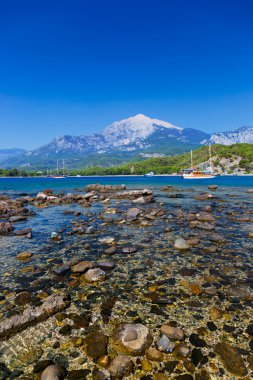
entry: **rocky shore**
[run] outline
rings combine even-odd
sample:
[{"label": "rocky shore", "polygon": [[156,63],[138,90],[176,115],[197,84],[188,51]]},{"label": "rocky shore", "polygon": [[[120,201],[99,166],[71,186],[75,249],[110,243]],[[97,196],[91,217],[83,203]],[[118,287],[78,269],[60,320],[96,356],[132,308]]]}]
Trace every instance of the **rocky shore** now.
[{"label": "rocky shore", "polygon": [[129,189],[124,186],[110,186],[95,184],[71,193],[54,193],[49,189],[33,194],[0,195],[0,245],[1,249],[0,268],[0,379],[38,379],[47,380],[110,379],[175,380],[251,379],[253,375],[253,258],[253,189],[244,189],[232,192],[213,185],[203,191],[192,189],[178,189],[168,185],[158,190],[146,189]]}]

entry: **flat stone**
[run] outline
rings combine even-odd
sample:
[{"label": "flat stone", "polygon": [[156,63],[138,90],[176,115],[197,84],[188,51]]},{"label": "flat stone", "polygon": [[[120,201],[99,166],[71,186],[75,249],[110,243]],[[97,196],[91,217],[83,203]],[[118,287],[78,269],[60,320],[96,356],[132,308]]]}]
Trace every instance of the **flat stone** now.
[{"label": "flat stone", "polygon": [[128,209],[126,216],[126,220],[131,221],[136,220],[137,216],[141,214],[141,210],[138,208],[132,208]]},{"label": "flat stone", "polygon": [[87,335],[84,340],[85,344],[85,350],[88,356],[94,359],[96,359],[107,354],[107,351],[108,337],[103,334],[102,332],[98,331],[96,332],[92,332]]},{"label": "flat stone", "polygon": [[160,330],[162,334],[163,334],[169,338],[175,340],[183,340],[184,338],[184,333],[182,329],[180,328],[167,325],[163,325]]},{"label": "flat stone", "polygon": [[17,259],[21,261],[31,258],[33,255],[32,253],[28,252],[21,252],[16,256],[16,260]]},{"label": "flat stone", "polygon": [[111,270],[115,268],[115,262],[113,261],[98,261],[96,265],[101,269],[104,270]]},{"label": "flat stone", "polygon": [[74,273],[82,273],[94,267],[94,263],[90,261],[80,261],[80,262],[71,267],[71,271]]},{"label": "flat stone", "polygon": [[0,321],[0,339],[6,338],[15,333],[24,329],[29,326],[37,323],[44,320],[69,306],[69,300],[64,298],[58,294],[54,294],[44,299],[42,305],[35,307],[27,307],[22,314],[14,315],[4,320]]},{"label": "flat stone", "polygon": [[184,239],[182,238],[178,238],[175,240],[174,247],[175,248],[179,250],[188,250],[190,247],[189,243]]},{"label": "flat stone", "polygon": [[85,281],[90,283],[104,280],[106,276],[105,272],[102,269],[98,268],[93,268],[95,269],[90,269],[84,274],[82,276]]},{"label": "flat stone", "polygon": [[219,342],[215,347],[215,353],[218,354],[223,363],[224,367],[232,374],[236,375],[237,376],[243,376],[247,375],[248,372],[244,362],[237,349],[229,344],[224,342]]},{"label": "flat stone", "polygon": [[14,231],[14,235],[19,236],[30,234],[32,230],[31,228],[27,228],[23,229],[17,230]]}]

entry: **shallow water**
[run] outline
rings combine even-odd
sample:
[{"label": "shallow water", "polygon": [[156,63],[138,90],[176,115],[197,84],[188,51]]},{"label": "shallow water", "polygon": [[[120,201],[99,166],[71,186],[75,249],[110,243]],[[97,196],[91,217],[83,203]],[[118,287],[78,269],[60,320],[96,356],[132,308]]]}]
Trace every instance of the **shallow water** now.
[{"label": "shallow water", "polygon": [[[249,345],[251,339],[245,331],[252,318],[253,260],[253,239],[248,238],[249,232],[253,232],[253,194],[247,194],[245,187],[252,187],[251,179],[244,180],[244,186],[238,189],[239,180],[226,177],[225,181],[232,181],[225,187],[224,183],[213,193],[217,198],[210,201],[196,201],[193,196],[207,189],[206,185],[194,183],[194,188],[178,187],[172,192],[165,192],[158,188],[158,180],[156,176],[144,184],[155,189],[155,203],[140,207],[147,216],[148,225],[142,227],[139,222],[119,223],[116,219],[123,220],[126,210],[134,205],[128,200],[113,200],[107,205],[99,201],[86,208],[76,204],[53,206],[44,209],[34,208],[36,215],[19,224],[18,228],[32,227],[33,239],[10,236],[1,238],[0,274],[3,299],[0,303],[0,320],[20,311],[25,307],[16,305],[14,301],[17,293],[24,290],[33,293],[31,304],[37,305],[42,291],[49,295],[58,292],[66,292],[71,295],[72,303],[64,321],[60,323],[53,317],[40,324],[39,328],[32,327],[3,342],[0,348],[3,362],[12,370],[18,367],[33,378],[33,364],[25,365],[19,359],[21,350],[27,350],[32,341],[35,351],[38,347],[44,351],[39,359],[51,358],[66,365],[69,370],[85,368],[95,371],[98,365],[87,357],[84,351],[70,344],[71,336],[85,336],[86,332],[95,326],[110,336],[114,325],[118,322],[140,322],[149,327],[155,340],[159,337],[159,327],[164,323],[174,322],[186,332],[186,344],[194,351],[188,339],[192,333],[198,333],[206,343],[206,347],[200,349],[205,359],[204,364],[193,365],[191,356],[186,362],[179,360],[176,371],[172,375],[167,368],[169,362],[175,360],[172,354],[167,354],[161,363],[154,363],[150,373],[145,373],[136,362],[136,379],[161,371],[172,379],[181,374],[196,373],[202,368],[206,369],[212,378],[232,379],[237,377],[228,372],[213,353],[215,345],[222,339],[228,340],[233,346],[245,351],[242,356],[245,363],[252,350]],[[83,260],[113,260],[116,265],[114,271],[108,272],[106,281],[92,285],[81,283],[70,273],[63,276],[55,276],[54,271],[62,267],[73,258]],[[215,231],[223,236],[224,240],[216,242],[211,239],[214,232],[191,227],[185,217],[190,211],[200,212],[206,205],[210,205],[215,219]],[[84,312],[92,317],[88,329],[73,329],[70,336],[61,335],[59,331],[63,324],[73,324],[72,314],[79,314]],[[97,232],[93,235],[68,235],[75,221],[96,225]],[[200,243],[183,252],[174,249],[174,241],[178,236],[186,238],[199,237]],[[99,239],[112,236],[117,244],[117,253],[112,256],[105,254],[106,244],[101,243]],[[26,262],[16,261],[16,254],[22,251],[33,252],[33,257]],[[109,212],[108,208],[116,208],[116,214],[112,214],[113,222],[107,222],[99,216],[104,212]],[[60,231],[63,242],[53,242],[50,238],[52,231]],[[122,247],[134,246],[138,252],[131,254],[122,254]],[[34,180],[22,179],[23,183],[30,180],[30,185],[22,191],[35,192]],[[70,179],[63,179],[58,190],[69,189]],[[162,185],[171,184],[179,178],[162,178]],[[83,187],[86,179],[73,179],[79,183],[74,187]],[[215,295],[209,295],[204,290],[210,287],[216,290]],[[213,308],[223,311],[221,316],[215,318]],[[51,187],[48,183],[40,183],[40,189]],[[212,321],[216,328],[213,332],[207,326]],[[21,191],[14,180],[13,192]],[[110,179],[114,183],[127,182],[123,181]],[[73,211],[80,211],[80,215],[74,216]],[[60,347],[53,348],[56,342],[60,342]],[[243,217],[248,217],[247,221],[238,221]],[[140,180],[134,187],[143,185]],[[154,214],[162,210],[160,217]],[[92,372],[87,378],[94,378]],[[171,199],[171,194],[179,196]],[[185,213],[180,217],[178,211]],[[88,242],[89,248],[84,247]]]}]

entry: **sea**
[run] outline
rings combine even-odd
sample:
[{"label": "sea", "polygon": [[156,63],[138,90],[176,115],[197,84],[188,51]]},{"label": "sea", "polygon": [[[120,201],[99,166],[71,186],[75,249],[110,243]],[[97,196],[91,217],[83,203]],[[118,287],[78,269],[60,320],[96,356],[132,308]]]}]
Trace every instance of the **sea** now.
[{"label": "sea", "polygon": [[75,189],[82,189],[89,184],[100,183],[98,184],[111,185],[124,184],[130,188],[139,188],[144,187],[157,188],[161,186],[165,186],[190,187],[205,188],[209,185],[215,184],[224,188],[237,188],[241,187],[245,188],[249,188],[253,187],[253,176],[219,176],[213,179],[206,179],[194,180],[184,179],[180,176],[157,176],[148,177],[142,176],[93,176],[77,177],[55,178],[32,178],[28,177],[20,178],[0,178],[0,193],[7,193],[9,194],[18,192],[35,193],[44,189],[51,189],[55,191],[62,191],[66,192],[71,191],[75,191]]},{"label": "sea", "polygon": [[[14,231],[7,236],[0,236],[0,329],[5,320],[23,312],[28,308],[39,308],[46,298],[56,294],[72,299],[70,306],[63,312],[27,327],[0,342],[0,378],[23,378],[35,379],[34,370],[35,366],[50,360],[65,367],[69,372],[69,379],[78,379],[77,375],[85,373],[85,379],[94,379],[101,368],[98,362],[86,354],[86,346],[82,343],[87,335],[96,337],[90,343],[94,349],[99,348],[96,332],[113,340],[115,326],[128,323],[148,327],[156,347],[161,326],[167,324],[181,328],[184,332],[184,340],[179,344],[189,349],[188,358],[175,357],[174,353],[163,354],[163,359],[147,369],[139,364],[141,360],[133,358],[135,379],[216,379],[231,380],[251,372],[246,361],[253,349],[252,339],[253,281],[253,193],[247,190],[253,189],[253,176],[220,176],[213,179],[197,180],[186,180],[178,176],[111,176],[91,177],[44,178],[0,178],[0,201],[9,198],[27,199],[46,189],[53,189],[53,194],[59,197],[64,193],[85,194],[87,184],[126,185],[127,189],[153,189],[155,203],[136,205],[129,199],[100,194],[87,205],[81,202],[42,204],[31,201],[24,205],[34,213],[26,219],[13,223]],[[83,280],[83,274],[72,272],[72,265],[81,261],[91,262],[95,267],[106,265],[114,269],[106,270],[104,279],[90,284]],[[182,251],[175,248],[175,240],[184,237],[189,243],[189,249]],[[137,207],[142,211],[136,220],[127,220],[126,214],[132,207]],[[32,239],[15,235],[15,231],[28,228],[32,229]],[[210,200],[199,200],[198,196],[206,191],[214,195]],[[32,256],[23,262],[16,258],[22,252],[29,252]],[[109,344],[103,352],[113,358],[115,354]],[[239,368],[231,368],[230,355],[234,356]],[[83,231],[90,226],[94,227],[92,235]],[[60,235],[60,240],[52,240],[52,233]],[[82,347],[73,344],[78,337]],[[206,367],[199,372],[200,361]],[[209,189],[208,185],[217,185],[217,189]],[[7,221],[3,212],[0,222]],[[125,380],[131,380],[133,376],[125,376]],[[93,351],[96,358],[102,354]],[[224,360],[219,357],[221,350]]]}]

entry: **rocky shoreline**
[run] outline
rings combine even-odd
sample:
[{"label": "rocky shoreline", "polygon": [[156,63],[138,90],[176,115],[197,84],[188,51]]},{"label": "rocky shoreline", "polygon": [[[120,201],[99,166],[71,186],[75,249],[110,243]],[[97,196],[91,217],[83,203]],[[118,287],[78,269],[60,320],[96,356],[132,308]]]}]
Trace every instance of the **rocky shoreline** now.
[{"label": "rocky shoreline", "polygon": [[2,265],[0,290],[0,379],[71,379],[129,379],[158,380],[175,379],[179,380],[250,379],[253,373],[253,321],[252,317],[253,295],[253,190],[243,189],[237,193],[211,186],[203,193],[192,189],[179,189],[169,186],[154,191],[150,189],[128,189],[124,186],[100,185],[96,184],[72,193],[54,193],[50,188],[34,195],[24,193],[10,197],[6,195],[0,197],[0,240]]}]

